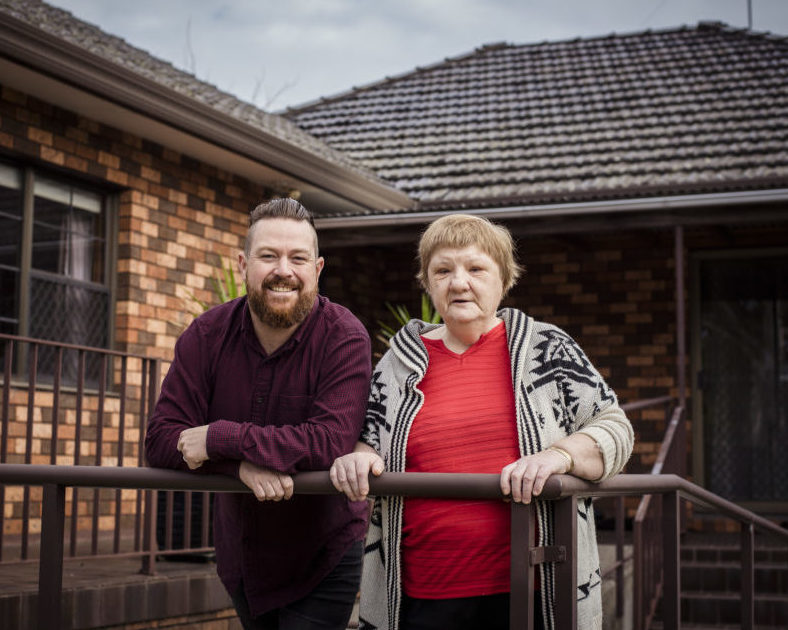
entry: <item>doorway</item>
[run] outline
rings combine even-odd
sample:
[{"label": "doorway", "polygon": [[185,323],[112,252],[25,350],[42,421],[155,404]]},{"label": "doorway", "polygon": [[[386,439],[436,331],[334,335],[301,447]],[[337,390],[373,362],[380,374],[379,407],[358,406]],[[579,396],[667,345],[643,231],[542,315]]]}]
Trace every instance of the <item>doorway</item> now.
[{"label": "doorway", "polygon": [[737,503],[788,507],[788,467],[786,463],[786,446],[788,442],[788,253],[765,256],[765,254],[701,256],[695,259],[696,315],[695,357],[696,375],[695,417],[703,419],[694,434],[694,445],[702,445],[702,451],[695,459],[695,476],[709,490]]}]

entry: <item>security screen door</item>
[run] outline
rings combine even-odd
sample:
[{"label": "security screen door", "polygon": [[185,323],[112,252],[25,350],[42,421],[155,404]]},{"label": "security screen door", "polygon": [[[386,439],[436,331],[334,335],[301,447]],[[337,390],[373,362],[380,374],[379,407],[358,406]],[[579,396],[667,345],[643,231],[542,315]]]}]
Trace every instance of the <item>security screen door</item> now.
[{"label": "security screen door", "polygon": [[765,258],[710,259],[700,261],[700,296],[701,371],[698,384],[702,390],[704,457],[704,481],[708,490],[738,502],[788,502],[788,365],[788,256]]}]

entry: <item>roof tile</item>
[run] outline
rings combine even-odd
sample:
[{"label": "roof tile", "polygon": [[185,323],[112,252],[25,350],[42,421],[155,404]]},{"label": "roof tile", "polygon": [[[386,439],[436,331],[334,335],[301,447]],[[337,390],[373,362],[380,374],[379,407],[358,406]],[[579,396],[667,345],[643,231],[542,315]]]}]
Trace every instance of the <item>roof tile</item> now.
[{"label": "roof tile", "polygon": [[363,164],[422,202],[422,209],[433,203],[461,207],[478,200],[514,204],[560,197],[566,193],[590,199],[618,198],[621,194],[673,195],[680,184],[703,192],[734,190],[744,187],[788,185],[788,39],[712,23],[702,23],[695,27],[526,45],[483,46],[472,53],[288,111],[286,115],[304,129]]}]

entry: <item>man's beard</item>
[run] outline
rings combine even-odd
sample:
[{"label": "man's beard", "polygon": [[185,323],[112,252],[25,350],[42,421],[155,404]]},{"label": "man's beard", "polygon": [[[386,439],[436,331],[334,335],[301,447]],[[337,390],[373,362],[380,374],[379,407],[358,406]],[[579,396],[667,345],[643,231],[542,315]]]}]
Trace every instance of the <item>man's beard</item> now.
[{"label": "man's beard", "polygon": [[[249,306],[261,322],[273,328],[286,329],[298,324],[308,315],[312,308],[317,294],[317,288],[307,291],[303,290],[303,285],[299,282],[285,283],[280,279],[274,278],[264,282],[260,288],[252,287],[247,281],[247,293]],[[266,298],[266,288],[271,285],[282,285],[287,284],[299,292],[296,303],[292,307],[284,308],[271,305]]]}]

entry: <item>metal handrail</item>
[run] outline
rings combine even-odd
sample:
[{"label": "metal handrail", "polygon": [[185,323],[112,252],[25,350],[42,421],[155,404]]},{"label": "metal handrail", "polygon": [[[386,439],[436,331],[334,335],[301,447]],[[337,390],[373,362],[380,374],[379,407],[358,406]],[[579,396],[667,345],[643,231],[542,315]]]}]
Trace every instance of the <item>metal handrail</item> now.
[{"label": "metal handrail", "polygon": [[157,359],[154,357],[117,350],[92,346],[79,345],[60,341],[56,341],[9,334],[5,333],[0,333],[0,342],[2,340],[47,347],[57,348],[61,348],[65,350],[70,350],[88,352],[119,358],[131,358],[150,361]]},{"label": "metal handrail", "polygon": [[667,395],[666,396],[654,397],[656,398],[643,399],[627,403],[621,404],[621,409],[625,412],[629,412],[641,410],[647,408],[671,404],[674,400],[673,396]]},{"label": "metal handrail", "polygon": [[[715,510],[743,524],[742,565],[747,574],[743,576],[742,606],[744,611],[753,609],[754,531],[759,529],[788,543],[788,532],[771,522],[676,475],[624,474],[597,484],[566,475],[557,475],[548,479],[540,499],[555,501],[555,546],[550,548],[531,548],[534,519],[533,505],[512,504],[512,591],[510,617],[511,628],[532,629],[533,615],[532,587],[534,566],[545,559],[556,562],[556,593],[576,591],[576,501],[578,496],[605,496],[659,494],[663,497],[663,556],[667,578],[662,603],[669,611],[678,610],[678,579],[678,569],[679,501],[683,499]],[[237,479],[215,475],[196,475],[187,472],[145,468],[111,468],[107,467],[0,464],[0,485],[41,485],[44,489],[42,524],[42,548],[39,577],[39,628],[57,628],[60,623],[66,487],[120,488],[244,492],[249,490]],[[373,495],[388,495],[502,499],[498,474],[417,473],[385,473],[379,477],[370,477],[370,490]],[[294,492],[300,494],[336,494],[327,472],[305,472],[294,476]],[[577,627],[576,605],[556,607],[556,626],[571,630]],[[677,620],[666,619],[666,627],[678,627]],[[146,542],[152,546],[149,531]],[[149,513],[146,522],[150,527],[151,517]]]},{"label": "metal handrail", "polygon": [[[648,494],[641,498],[633,520],[633,548],[635,595],[632,611],[634,630],[648,630],[656,613],[656,608],[665,586],[665,579],[673,579],[672,574],[665,572],[664,561],[667,555],[654,552],[654,548],[660,541],[664,525],[662,512],[663,506],[659,496]],[[685,472],[686,445],[685,414],[683,406],[677,406],[669,417],[666,413],[667,427],[656,460],[651,469],[651,475],[670,473],[683,477]],[[679,505],[678,525],[681,530],[684,512]],[[678,606],[668,613],[677,620],[680,612]],[[670,557],[668,569],[679,562]],[[677,545],[672,551],[676,557],[681,551]],[[678,580],[674,586],[678,589]]]}]

